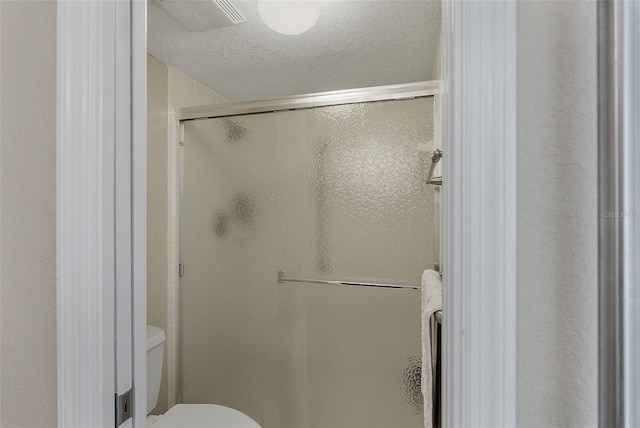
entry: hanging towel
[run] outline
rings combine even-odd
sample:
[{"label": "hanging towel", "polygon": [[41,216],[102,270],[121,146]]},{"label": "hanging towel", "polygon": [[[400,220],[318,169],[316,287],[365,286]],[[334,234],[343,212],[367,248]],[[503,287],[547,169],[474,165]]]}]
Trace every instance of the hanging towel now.
[{"label": "hanging towel", "polygon": [[432,340],[430,326],[432,315],[437,311],[442,309],[442,283],[440,274],[434,270],[425,270],[422,277],[422,366],[421,387],[424,400],[424,411],[425,427],[433,427],[433,367],[431,351],[431,346]]}]

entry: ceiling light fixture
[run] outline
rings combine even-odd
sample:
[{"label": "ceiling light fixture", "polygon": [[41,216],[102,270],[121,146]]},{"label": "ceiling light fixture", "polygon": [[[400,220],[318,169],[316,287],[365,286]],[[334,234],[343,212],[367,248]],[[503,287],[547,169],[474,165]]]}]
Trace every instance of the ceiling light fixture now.
[{"label": "ceiling light fixture", "polygon": [[281,34],[288,35],[296,35],[304,33],[314,26],[319,17],[321,5],[321,1],[315,0],[258,0],[258,11],[261,18],[266,25],[273,30]]}]

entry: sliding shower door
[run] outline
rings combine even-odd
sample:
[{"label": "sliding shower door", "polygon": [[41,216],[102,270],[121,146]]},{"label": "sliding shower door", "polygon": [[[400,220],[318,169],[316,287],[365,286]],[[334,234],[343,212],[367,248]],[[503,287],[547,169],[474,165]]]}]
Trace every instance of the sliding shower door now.
[{"label": "sliding shower door", "polygon": [[380,289],[299,283],[278,283],[278,271],[284,271],[287,277],[419,285],[421,273],[435,264],[435,241],[433,187],[425,184],[433,142],[433,98],[420,98],[411,100],[374,102],[184,122],[181,260],[185,267],[181,291],[182,395],[184,403],[216,403],[236,408],[250,415],[265,428],[423,427],[420,387],[421,347],[420,292],[413,290]]}]

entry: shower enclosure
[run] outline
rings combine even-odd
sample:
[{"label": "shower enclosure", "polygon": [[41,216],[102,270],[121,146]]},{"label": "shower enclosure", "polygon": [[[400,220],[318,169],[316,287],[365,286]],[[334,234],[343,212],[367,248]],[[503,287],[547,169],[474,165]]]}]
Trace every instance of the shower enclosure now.
[{"label": "shower enclosure", "polygon": [[182,157],[180,261],[184,268],[180,294],[180,400],[185,403],[217,403],[241,410],[266,428],[291,427],[422,427],[420,291],[408,289],[390,289],[277,281],[279,271],[292,278],[411,285],[419,285],[422,272],[437,262],[434,187],[425,183],[434,147],[433,96],[420,96],[414,99],[365,102],[187,120],[182,121]]}]

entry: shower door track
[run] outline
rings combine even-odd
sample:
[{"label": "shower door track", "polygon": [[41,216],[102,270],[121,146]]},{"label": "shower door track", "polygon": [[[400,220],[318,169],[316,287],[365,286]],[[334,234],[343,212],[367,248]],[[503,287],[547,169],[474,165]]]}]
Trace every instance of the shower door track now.
[{"label": "shower door track", "polygon": [[322,107],[358,103],[409,99],[439,95],[441,91],[441,80],[435,80],[402,84],[371,87],[290,96],[265,100],[207,105],[201,106],[176,109],[176,119],[181,122],[189,120],[208,119],[231,116],[235,116]]}]

